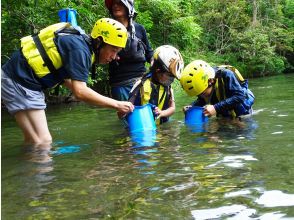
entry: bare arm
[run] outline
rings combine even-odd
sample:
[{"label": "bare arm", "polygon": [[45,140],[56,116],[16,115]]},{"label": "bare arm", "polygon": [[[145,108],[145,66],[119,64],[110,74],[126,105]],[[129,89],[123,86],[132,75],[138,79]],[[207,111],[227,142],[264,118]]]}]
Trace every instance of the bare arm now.
[{"label": "bare arm", "polygon": [[72,90],[72,84],[70,79],[65,79],[63,85],[69,89]]},{"label": "bare arm", "polygon": [[127,113],[131,111],[133,111],[134,107],[132,103],[123,101],[118,101],[102,95],[96,92],[87,86],[85,82],[74,80],[66,80],[64,84],[67,88],[71,89],[76,98],[89,104],[90,104],[103,107],[116,109],[118,111],[123,113]]},{"label": "bare arm", "polygon": [[156,112],[158,115],[158,117],[168,117],[172,115],[173,113],[174,115],[175,109],[175,104],[173,91],[171,88],[171,96],[169,102],[169,107],[165,110],[161,110],[158,108],[156,108]]}]

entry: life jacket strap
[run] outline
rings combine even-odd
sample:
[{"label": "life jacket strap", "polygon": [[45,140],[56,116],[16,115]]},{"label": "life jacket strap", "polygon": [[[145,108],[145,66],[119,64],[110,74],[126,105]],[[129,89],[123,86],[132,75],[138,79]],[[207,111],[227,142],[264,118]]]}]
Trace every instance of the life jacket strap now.
[{"label": "life jacket strap", "polygon": [[[158,103],[159,106],[160,104],[163,100],[167,92],[166,93],[167,88],[164,88],[164,91]],[[159,89],[158,90],[159,92]]]},{"label": "life jacket strap", "polygon": [[131,91],[129,97],[128,101],[134,104],[139,93],[139,90],[143,87],[144,83],[147,79],[151,77],[151,74],[149,73],[145,73],[140,80],[142,81],[137,85],[137,87],[132,90],[134,91]]},{"label": "life jacket strap", "polygon": [[33,36],[32,35],[33,40],[35,43],[36,47],[38,50],[44,62],[43,66],[44,65],[47,66],[50,72],[56,74],[57,74],[57,71],[48,55],[46,52],[46,51],[43,45],[40,40],[39,36],[37,35]]}]

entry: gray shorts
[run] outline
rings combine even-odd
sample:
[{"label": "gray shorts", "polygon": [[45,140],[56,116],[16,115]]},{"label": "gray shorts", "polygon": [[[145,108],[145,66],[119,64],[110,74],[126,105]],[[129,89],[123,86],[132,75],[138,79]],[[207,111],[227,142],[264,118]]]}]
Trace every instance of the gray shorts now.
[{"label": "gray shorts", "polygon": [[19,84],[7,76],[5,72],[1,69],[1,99],[7,108],[9,113],[13,115],[17,112],[23,110],[35,109],[39,109],[41,110],[46,108],[45,97],[44,93],[41,91],[36,91],[28,89]]}]

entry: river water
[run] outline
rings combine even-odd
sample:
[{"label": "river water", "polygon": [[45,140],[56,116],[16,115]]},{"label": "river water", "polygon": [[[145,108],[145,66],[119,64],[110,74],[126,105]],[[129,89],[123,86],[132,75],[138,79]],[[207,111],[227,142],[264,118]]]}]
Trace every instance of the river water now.
[{"label": "river water", "polygon": [[22,136],[12,117],[2,110],[1,155],[2,202],[1,211],[2,219],[200,219],[294,219],[294,100],[294,74],[250,80],[250,87],[256,97],[254,116],[239,123],[213,118],[209,122],[207,126],[201,129],[189,128],[184,123],[184,117],[181,107],[193,101],[181,91],[176,92],[176,101],[177,109],[170,122],[159,126],[156,134],[147,135],[144,143],[129,134],[112,110],[96,108],[81,104],[49,106],[47,112],[48,123],[55,142],[51,145],[35,147],[22,145]]}]

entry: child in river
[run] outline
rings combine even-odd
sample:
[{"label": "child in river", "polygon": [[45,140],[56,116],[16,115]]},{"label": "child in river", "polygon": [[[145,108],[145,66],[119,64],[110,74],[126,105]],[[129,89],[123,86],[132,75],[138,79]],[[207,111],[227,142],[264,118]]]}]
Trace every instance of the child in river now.
[{"label": "child in river", "polygon": [[239,119],[252,114],[252,108],[255,98],[252,92],[248,88],[248,81],[243,78],[237,69],[232,66],[224,65],[213,68],[207,63],[201,60],[195,60],[185,67],[180,81],[181,81],[182,86],[188,95],[193,96],[197,96],[197,100],[190,105],[183,108],[185,112],[190,106],[204,106],[204,114],[209,117],[214,115],[219,116]]},{"label": "child in river", "polygon": [[158,124],[160,124],[168,121],[170,116],[175,112],[175,103],[173,91],[171,85],[175,78],[179,80],[184,66],[184,62],[180,53],[177,49],[172,46],[168,45],[164,45],[157,48],[154,52],[150,68],[150,72],[146,74],[139,80],[135,84],[130,93],[129,101],[138,106],[147,104],[148,103],[155,105],[154,114]]}]

